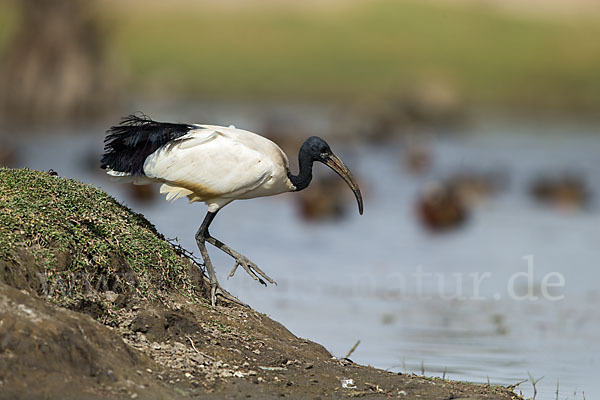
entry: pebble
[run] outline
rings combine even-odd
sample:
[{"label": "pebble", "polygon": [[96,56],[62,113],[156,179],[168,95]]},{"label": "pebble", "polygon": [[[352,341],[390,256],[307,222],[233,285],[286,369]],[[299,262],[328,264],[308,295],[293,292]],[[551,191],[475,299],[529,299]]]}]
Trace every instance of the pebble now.
[{"label": "pebble", "polygon": [[107,300],[111,302],[113,302],[117,300],[118,294],[112,291],[105,291],[104,294]]}]

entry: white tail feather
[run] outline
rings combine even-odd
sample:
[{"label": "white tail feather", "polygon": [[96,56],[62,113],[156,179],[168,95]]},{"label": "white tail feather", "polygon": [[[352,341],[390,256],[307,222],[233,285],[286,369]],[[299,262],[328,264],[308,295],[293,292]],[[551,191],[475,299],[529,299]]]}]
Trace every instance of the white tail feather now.
[{"label": "white tail feather", "polygon": [[189,195],[193,193],[193,192],[189,190],[184,188],[171,186],[166,184],[162,184],[160,190],[160,194],[166,193],[166,201],[174,201],[178,199]]},{"label": "white tail feather", "polygon": [[106,172],[109,175],[116,177],[120,177],[131,176],[131,174],[129,173],[118,171],[116,171],[111,169],[107,169]]},{"label": "white tail feather", "polygon": [[111,176],[111,180],[123,183],[132,183],[136,185],[144,185],[156,182],[156,181],[152,179],[145,176],[136,175],[132,175],[129,173],[107,169],[107,174]]}]

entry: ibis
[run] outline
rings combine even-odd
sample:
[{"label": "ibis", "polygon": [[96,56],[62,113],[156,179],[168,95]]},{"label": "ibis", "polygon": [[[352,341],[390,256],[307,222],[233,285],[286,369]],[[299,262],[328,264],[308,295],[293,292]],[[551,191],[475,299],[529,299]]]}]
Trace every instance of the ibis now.
[{"label": "ibis", "polygon": [[237,303],[242,303],[222,288],[218,281],[206,247],[207,242],[234,258],[235,264],[228,277],[232,277],[240,265],[255,280],[264,285],[276,283],[248,258],[209,234],[209,226],[219,211],[234,200],[248,199],[304,190],[311,183],[313,162],[321,162],[328,166],[345,181],[354,193],[358,204],[359,213],[363,214],[363,203],[360,189],[349,169],[332,151],[329,145],[321,138],[314,136],[308,138],[301,146],[298,154],[299,174],[293,174],[290,170],[288,158],[276,144],[262,136],[245,130],[215,125],[157,122],[144,115],[130,115],[108,130],[104,142],[105,146],[101,166],[112,177],[137,184],[162,183],[160,192],[166,194],[166,200],[175,200],[186,196],[190,202],[204,202],[209,209],[195,236],[196,241],[205,265],[211,289],[211,303],[215,305],[217,295]]}]

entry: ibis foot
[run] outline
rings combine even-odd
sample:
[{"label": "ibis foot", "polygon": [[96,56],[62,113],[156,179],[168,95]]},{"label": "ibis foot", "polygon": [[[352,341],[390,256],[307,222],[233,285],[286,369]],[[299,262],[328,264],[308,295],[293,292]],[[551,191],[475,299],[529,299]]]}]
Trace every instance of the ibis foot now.
[{"label": "ibis foot", "polygon": [[210,299],[212,307],[216,306],[216,295],[218,294],[224,298],[233,302],[244,305],[246,305],[223,289],[218,282],[215,271],[207,251],[205,243],[205,238],[201,235],[197,235],[196,238],[198,247],[202,256],[208,277],[208,280],[211,288],[210,293]]},{"label": "ibis foot", "polygon": [[240,265],[252,278],[267,287],[266,281],[272,284],[276,284],[276,282],[260,269],[256,264],[240,253],[232,249],[220,241],[210,236],[205,240],[232,257],[235,261],[234,266],[228,275],[228,279],[232,278]]},{"label": "ibis foot", "polygon": [[198,246],[200,250],[204,261],[208,276],[208,278],[204,277],[209,281],[210,289],[210,299],[212,307],[216,306],[216,296],[219,295],[224,299],[231,302],[244,306],[249,307],[241,301],[221,287],[216,277],[215,271],[205,246],[204,242],[199,242]]},{"label": "ibis foot", "polygon": [[217,282],[215,285],[211,284],[211,303],[213,307],[216,306],[216,297],[217,295],[223,298],[225,300],[249,308],[249,306],[240,300],[236,297],[232,295],[220,286],[221,285]]},{"label": "ibis foot", "polygon": [[235,261],[234,266],[230,272],[227,277],[228,279],[233,277],[238,267],[241,266],[253,279],[258,281],[265,286],[267,286],[266,282],[262,278],[266,279],[268,281],[273,284],[275,282],[267,275],[255,264],[243,255],[237,256],[239,257],[234,257]]}]

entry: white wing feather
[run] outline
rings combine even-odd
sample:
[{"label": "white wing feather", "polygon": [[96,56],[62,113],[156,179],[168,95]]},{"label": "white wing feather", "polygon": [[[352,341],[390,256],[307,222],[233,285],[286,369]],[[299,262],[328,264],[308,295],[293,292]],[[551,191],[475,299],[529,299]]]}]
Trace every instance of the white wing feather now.
[{"label": "white wing feather", "polygon": [[260,146],[275,146],[270,141],[249,132],[230,128],[204,126],[203,129],[194,130],[182,137],[174,144],[167,144],[149,156],[144,163],[144,175],[164,183],[160,193],[167,193],[167,200],[173,200],[185,196],[189,196],[191,201],[203,201],[216,198],[235,198],[255,189],[267,181],[272,175],[275,160],[270,157],[272,150],[267,152],[261,151]]}]

